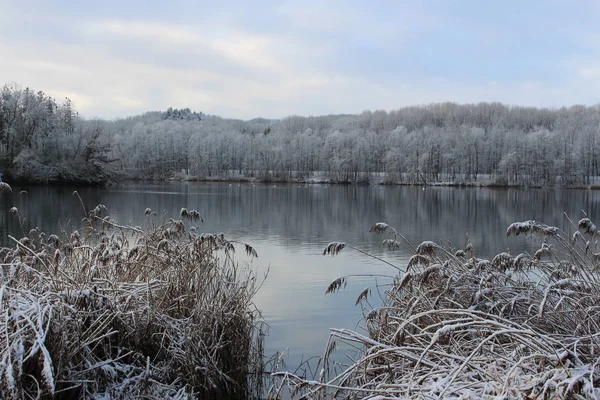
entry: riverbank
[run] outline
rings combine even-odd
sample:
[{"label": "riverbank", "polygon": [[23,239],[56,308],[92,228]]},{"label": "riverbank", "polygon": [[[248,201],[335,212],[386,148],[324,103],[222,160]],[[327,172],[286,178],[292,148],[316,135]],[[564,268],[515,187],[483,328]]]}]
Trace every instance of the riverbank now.
[{"label": "riverbank", "polygon": [[474,179],[467,179],[463,177],[452,179],[427,180],[423,175],[402,174],[402,179],[394,178],[383,172],[370,174],[366,173],[359,173],[356,178],[339,179],[333,178],[327,172],[318,171],[303,175],[291,174],[286,177],[275,175],[259,176],[261,175],[250,176],[240,173],[236,173],[223,177],[207,177],[190,175],[183,173],[177,173],[165,180],[178,181],[206,182],[269,183],[314,184],[368,185],[411,186],[458,187],[518,188],[547,188],[556,187],[572,189],[579,189],[600,190],[600,176],[590,180],[595,183],[560,186],[560,184],[547,186],[522,182],[509,182],[508,180],[491,175],[481,174]]},{"label": "riverbank", "polygon": [[260,183],[323,184],[360,185],[380,185],[403,186],[437,186],[460,187],[521,187],[525,185],[514,185],[485,176],[479,177],[479,180],[471,181],[428,181],[422,178],[416,179],[410,179],[406,178],[400,181],[390,179],[385,173],[361,174],[355,179],[342,179],[332,178],[325,172],[316,172],[307,175],[283,177],[275,175],[269,176],[247,176],[243,174],[237,173],[224,177],[209,177],[195,176],[182,173],[178,173],[169,178],[163,180],[178,181],[205,182]]},{"label": "riverbank", "polygon": [[104,175],[101,180],[72,179],[68,177],[56,177],[52,180],[44,181],[28,179],[11,179],[10,174],[6,180],[16,185],[58,185],[78,187],[94,186],[101,187],[107,187],[114,186],[126,181],[170,181],[193,182],[213,182],[269,184],[271,183],[310,184],[370,185],[408,186],[457,187],[517,188],[558,188],[577,189],[600,190],[600,177],[591,178],[589,184],[581,184],[561,185],[559,181],[554,185],[542,185],[525,182],[511,182],[505,179],[491,175],[481,174],[469,179],[465,176],[453,177],[441,177],[437,180],[426,179],[423,175],[405,173],[398,177],[393,177],[383,172],[375,173],[357,173],[355,177],[336,178],[323,171],[317,171],[306,174],[290,173],[285,176],[274,174],[247,174],[231,171],[227,176],[205,176],[191,175],[184,172],[175,173],[168,176],[150,177],[140,177],[122,172],[116,172],[111,175]]},{"label": "riverbank", "polygon": [[[375,179],[349,180],[342,180],[332,179],[325,176],[320,176],[308,178],[283,178],[271,177],[265,178],[240,176],[222,177],[208,177],[186,176],[177,175],[168,179],[159,179],[159,181],[204,182],[244,183],[265,184],[324,184],[347,185],[373,185],[396,186],[443,187],[468,187],[491,188],[530,188],[534,189],[545,188],[581,189],[594,190],[600,190],[600,184],[577,185],[561,186],[547,186],[533,185],[522,183],[509,183],[492,179],[473,181],[391,181],[379,178]],[[134,181],[145,181],[146,179],[130,179]],[[147,179],[149,181],[154,181],[154,179]]]}]

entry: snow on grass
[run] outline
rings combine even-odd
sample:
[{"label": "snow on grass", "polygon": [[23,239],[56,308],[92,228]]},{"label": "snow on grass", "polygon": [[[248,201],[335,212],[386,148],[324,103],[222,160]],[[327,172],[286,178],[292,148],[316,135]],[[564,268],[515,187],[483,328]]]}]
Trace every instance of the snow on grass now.
[{"label": "snow on grass", "polygon": [[[318,376],[278,373],[273,375],[281,383],[272,391],[279,396],[288,388],[293,395],[307,399],[340,398],[396,399],[419,398],[443,399],[516,398],[600,399],[600,327],[600,273],[594,253],[598,244],[577,240],[584,234],[596,236],[595,224],[585,218],[574,228],[579,234],[567,234],[553,227],[533,221],[512,224],[507,230],[508,234],[538,235],[542,237],[545,257],[533,257],[525,253],[515,257],[506,252],[498,254],[492,261],[473,258],[467,260],[466,255],[430,242],[424,242],[414,250],[416,254],[400,270],[411,270],[389,282],[380,282],[374,293],[383,292],[381,307],[370,308],[363,302],[365,335],[346,329],[332,329],[330,340],[353,346],[357,354],[348,354],[348,364],[342,365],[330,361],[329,353],[320,358],[322,373]],[[376,223],[371,232],[396,232],[385,223]]]},{"label": "snow on grass", "polygon": [[15,247],[0,249],[3,259],[0,269],[0,391],[3,399],[37,398],[50,396],[97,399],[118,398],[180,399],[203,398],[249,398],[260,392],[262,362],[261,319],[252,302],[256,289],[252,272],[238,267],[233,260],[234,244],[222,235],[207,235],[202,238],[186,233],[187,227],[182,220],[170,220],[158,225],[153,219],[145,229],[131,228],[99,217],[106,209],[101,205],[86,214],[85,227],[78,232],[62,239],[55,235],[44,236],[34,231],[27,239],[15,240]]}]

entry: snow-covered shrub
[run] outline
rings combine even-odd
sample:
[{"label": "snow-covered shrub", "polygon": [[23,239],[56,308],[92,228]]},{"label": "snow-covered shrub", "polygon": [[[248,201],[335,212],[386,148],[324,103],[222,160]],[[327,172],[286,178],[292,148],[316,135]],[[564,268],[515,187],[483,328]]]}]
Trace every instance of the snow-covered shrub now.
[{"label": "snow-covered shrub", "polygon": [[[87,213],[86,227],[72,239],[69,235],[32,235],[25,240],[15,240],[15,247],[1,249],[0,290],[0,397],[8,399],[38,398],[42,397],[103,399],[136,398],[174,399],[195,398],[249,398],[259,393],[262,368],[261,318],[252,303],[255,290],[253,273],[231,261],[235,243],[220,235],[195,235],[179,219],[157,224],[150,218],[148,228],[132,228],[98,216],[106,208],[100,207]],[[250,246],[245,245],[245,251],[256,254]]]},{"label": "snow-covered shrub", "polygon": [[[312,380],[287,372],[274,374],[280,383],[274,386],[273,393],[281,393],[286,386],[296,395],[309,399],[326,398],[368,398],[372,399],[437,398],[529,398],[600,399],[600,340],[600,257],[591,250],[597,244],[587,242],[582,234],[596,235],[595,226],[586,218],[572,228],[577,233],[569,235],[556,228],[533,221],[518,222],[508,227],[507,235],[537,235],[544,241],[535,255],[500,253],[490,261],[475,258],[470,243],[464,250],[448,249],[431,242],[424,242],[412,250],[417,254],[402,269],[401,276],[394,277],[382,287],[386,289],[381,306],[371,309],[366,302],[369,292],[362,291],[356,303],[362,303],[365,314],[364,333],[343,329],[332,329],[327,349]],[[330,354],[338,342],[349,344],[360,350],[341,371],[330,361]],[[385,223],[378,223],[371,228],[372,232],[393,236],[383,243],[389,249],[398,248],[388,244],[390,240],[405,239]],[[341,290],[352,276],[337,278],[327,291]]]}]

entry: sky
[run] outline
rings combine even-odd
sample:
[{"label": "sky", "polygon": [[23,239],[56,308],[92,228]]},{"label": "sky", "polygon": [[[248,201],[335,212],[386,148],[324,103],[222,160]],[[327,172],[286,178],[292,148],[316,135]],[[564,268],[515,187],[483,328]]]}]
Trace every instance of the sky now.
[{"label": "sky", "polygon": [[600,102],[600,0],[564,1],[405,0],[339,1],[122,1],[0,0],[0,85],[6,83],[41,90],[61,101],[68,96],[82,116],[112,119],[170,107],[185,108],[230,118],[250,119],[255,117],[280,118],[290,115],[317,115],[347,113],[448,101],[466,103],[497,101],[511,105],[558,107],[576,104],[594,105]]}]

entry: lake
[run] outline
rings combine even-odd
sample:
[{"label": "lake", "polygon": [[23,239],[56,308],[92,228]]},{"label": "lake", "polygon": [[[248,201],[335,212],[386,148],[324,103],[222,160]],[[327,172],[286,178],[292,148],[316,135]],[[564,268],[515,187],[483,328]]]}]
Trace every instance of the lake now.
[{"label": "lake", "polygon": [[[143,225],[147,206],[160,216],[177,218],[182,207],[198,210],[204,219],[198,232],[224,233],[227,238],[247,242],[255,248],[260,257],[251,264],[261,278],[268,269],[268,276],[255,300],[271,329],[266,344],[267,354],[287,350],[286,362],[292,371],[303,358],[322,354],[327,342],[329,328],[356,328],[362,314],[360,307],[354,305],[357,296],[364,288],[375,284],[375,278],[363,277],[351,278],[345,290],[333,295],[325,295],[326,288],[336,278],[350,274],[383,274],[392,276],[399,272],[388,265],[348,248],[336,257],[320,255],[331,240],[345,242],[403,268],[412,254],[406,248],[392,252],[382,249],[382,237],[368,232],[371,225],[383,221],[393,226],[416,246],[426,239],[464,249],[467,234],[478,256],[488,258],[508,249],[513,255],[523,251],[536,252],[541,240],[522,236],[507,238],[505,232],[509,223],[531,219],[562,228],[569,233],[573,231],[564,213],[568,214],[575,223],[587,213],[593,221],[599,215],[598,192],[585,190],[535,189],[510,189],[334,185],[260,184],[169,182],[161,183],[133,182],[110,188],[89,188],[77,189],[88,209],[104,203],[109,214],[122,224]],[[20,224],[8,211],[13,206],[18,207],[26,231],[37,226],[48,234],[78,228],[84,215],[82,206],[70,187],[22,187],[13,185],[13,195],[0,195],[0,234],[2,245],[8,245],[8,234],[18,238],[22,236]],[[240,263],[249,260],[239,251]],[[371,303],[378,303],[376,292]],[[384,284],[387,278],[378,278]]]}]

